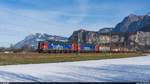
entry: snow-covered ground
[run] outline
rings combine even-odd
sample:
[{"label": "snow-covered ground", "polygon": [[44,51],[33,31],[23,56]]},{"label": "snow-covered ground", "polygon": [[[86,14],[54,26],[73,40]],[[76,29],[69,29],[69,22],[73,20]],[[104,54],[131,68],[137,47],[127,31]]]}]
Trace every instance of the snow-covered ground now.
[{"label": "snow-covered ground", "polygon": [[150,55],[147,56],[137,57],[128,58],[116,59],[98,60],[96,61],[94,60],[90,61],[70,62],[60,63],[56,63],[36,64],[18,65],[4,66],[0,66],[0,82],[9,82],[7,81],[14,82],[20,82],[24,81],[29,82],[71,82],[150,82]]}]

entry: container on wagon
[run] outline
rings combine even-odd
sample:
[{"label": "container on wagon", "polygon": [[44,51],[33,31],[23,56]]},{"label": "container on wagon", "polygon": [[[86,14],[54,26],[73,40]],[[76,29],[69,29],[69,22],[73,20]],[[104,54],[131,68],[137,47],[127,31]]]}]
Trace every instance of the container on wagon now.
[{"label": "container on wagon", "polygon": [[99,51],[110,51],[110,47],[102,46],[100,46],[99,49]]},{"label": "container on wagon", "polygon": [[81,44],[81,50],[84,51],[94,51],[95,49],[95,45],[83,44]]}]

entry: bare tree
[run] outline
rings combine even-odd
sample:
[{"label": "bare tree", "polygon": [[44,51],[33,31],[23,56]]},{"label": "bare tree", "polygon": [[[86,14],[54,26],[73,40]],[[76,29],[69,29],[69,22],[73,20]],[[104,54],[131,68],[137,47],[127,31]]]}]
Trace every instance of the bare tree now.
[{"label": "bare tree", "polygon": [[13,44],[11,44],[8,50],[11,51],[15,51],[16,49]]},{"label": "bare tree", "polygon": [[21,48],[22,51],[31,52],[35,51],[35,50],[34,46],[33,46],[29,44],[24,44]]},{"label": "bare tree", "polygon": [[0,52],[4,52],[6,49],[7,48],[1,47],[0,48]]}]

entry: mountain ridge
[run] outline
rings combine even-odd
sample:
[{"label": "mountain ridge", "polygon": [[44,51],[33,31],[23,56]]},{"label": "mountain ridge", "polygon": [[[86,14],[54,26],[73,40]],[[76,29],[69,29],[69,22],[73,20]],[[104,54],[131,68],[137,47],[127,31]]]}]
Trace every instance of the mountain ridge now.
[{"label": "mountain ridge", "polygon": [[113,32],[135,32],[139,30],[144,27],[144,26],[149,25],[150,21],[150,13],[145,14],[147,15],[138,16],[133,14],[131,14],[124,18],[121,22],[117,24],[113,30]]}]

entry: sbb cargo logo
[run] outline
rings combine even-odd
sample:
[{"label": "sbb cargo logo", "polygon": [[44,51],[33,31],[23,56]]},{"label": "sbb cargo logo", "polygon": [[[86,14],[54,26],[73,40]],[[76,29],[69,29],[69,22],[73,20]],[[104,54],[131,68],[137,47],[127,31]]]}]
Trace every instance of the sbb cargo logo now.
[{"label": "sbb cargo logo", "polygon": [[50,49],[63,50],[64,46],[63,46],[59,44],[49,43],[48,48]]},{"label": "sbb cargo logo", "polygon": [[53,49],[62,50],[63,50],[63,46],[59,45],[55,45],[54,44]]},{"label": "sbb cargo logo", "polygon": [[84,47],[84,50],[91,50],[90,47]]}]

